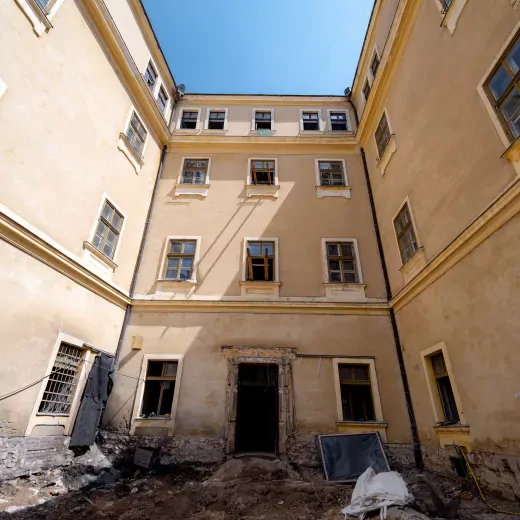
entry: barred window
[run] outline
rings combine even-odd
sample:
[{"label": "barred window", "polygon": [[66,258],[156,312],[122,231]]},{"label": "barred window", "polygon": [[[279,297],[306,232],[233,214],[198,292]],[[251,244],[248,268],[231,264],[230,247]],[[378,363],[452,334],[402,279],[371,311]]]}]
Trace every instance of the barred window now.
[{"label": "barred window", "polygon": [[207,184],[208,165],[209,161],[208,159],[185,159],[182,172],[181,183],[184,184]]},{"label": "barred window", "polygon": [[386,115],[386,113],[383,113],[375,133],[375,138],[378,152],[380,157],[382,157],[390,139],[391,135]]},{"label": "barred window", "polygon": [[181,129],[196,129],[197,125],[198,118],[199,112],[197,111],[183,111],[182,114],[180,126]]},{"label": "barred window", "polygon": [[341,161],[318,161],[320,181],[320,186],[345,186],[345,181],[344,177],[343,164]]},{"label": "barred window", "polygon": [[147,371],[145,379],[143,398],[141,409],[141,417],[169,417],[171,414],[177,376],[178,366],[178,362],[166,361],[148,361]]},{"label": "barred window", "polygon": [[126,136],[129,142],[139,155],[142,155],[143,150],[144,146],[147,136],[147,132],[138,116],[134,111],[132,114],[126,133]]},{"label": "barred window", "polygon": [[275,185],[275,160],[251,160],[251,185]]},{"label": "barred window", "polygon": [[109,258],[113,259],[124,219],[122,215],[117,211],[111,203],[105,200],[93,240],[93,245],[102,253]]},{"label": "barred window", "polygon": [[409,211],[408,204],[405,204],[394,221],[395,230],[403,263],[406,263],[418,249],[418,245],[415,232]]},{"label": "barred window", "polygon": [[357,271],[357,262],[355,252],[355,247],[353,242],[327,242],[326,247],[327,261],[329,276],[329,282],[348,283],[359,283],[359,275]]},{"label": "barred window", "polygon": [[275,246],[274,242],[266,241],[249,241],[247,244],[247,274],[246,279],[249,281],[274,281],[275,271]]},{"label": "barred window", "polygon": [[255,129],[257,130],[261,129],[272,130],[272,122],[271,111],[255,111]]},{"label": "barred window", "polygon": [[48,379],[44,393],[37,413],[57,415],[69,415],[77,384],[78,375],[83,352],[81,348],[64,343],[62,343],[59,347],[54,363],[51,374]]},{"label": "barred window", "polygon": [[338,366],[341,396],[342,412],[344,421],[375,421],[375,416],[369,365],[365,364],[339,364]]},{"label": "barred window", "polygon": [[208,129],[217,130],[223,130],[225,126],[226,112],[224,111],[210,111],[209,115],[208,124]]},{"label": "barred window", "polygon": [[179,281],[188,280],[192,278],[194,263],[196,244],[196,240],[174,240],[170,240],[169,248],[167,253],[166,264],[165,278],[169,280],[175,280]]},{"label": "barred window", "polygon": [[302,112],[303,130],[306,131],[319,131],[320,129],[319,115],[318,112]]}]

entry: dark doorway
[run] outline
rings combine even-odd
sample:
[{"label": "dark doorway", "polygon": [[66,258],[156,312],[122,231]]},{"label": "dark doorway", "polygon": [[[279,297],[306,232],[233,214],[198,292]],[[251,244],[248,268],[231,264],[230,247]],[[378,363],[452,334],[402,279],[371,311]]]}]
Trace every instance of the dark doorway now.
[{"label": "dark doorway", "polygon": [[262,364],[240,364],[238,374],[238,385],[235,452],[263,452],[276,453],[278,445],[278,365]]}]

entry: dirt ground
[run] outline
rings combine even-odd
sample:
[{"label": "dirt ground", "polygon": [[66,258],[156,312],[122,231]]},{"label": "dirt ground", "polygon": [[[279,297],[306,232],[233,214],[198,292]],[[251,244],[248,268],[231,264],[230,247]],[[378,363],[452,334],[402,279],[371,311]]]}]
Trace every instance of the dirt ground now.
[{"label": "dirt ground", "polygon": [[[340,510],[349,503],[353,486],[332,484],[324,481],[320,472],[294,468],[280,461],[255,458],[232,459],[218,468],[172,467],[145,475],[134,467],[130,476],[106,469],[81,489],[71,490],[74,479],[58,470],[18,479],[0,484],[0,519],[19,520],[75,520],[100,518],[110,520],[282,520],[343,520]],[[462,520],[512,520],[517,517],[492,512],[472,494],[469,484],[421,472],[435,487],[444,500],[453,499],[460,503],[456,517]],[[420,488],[417,470],[401,474],[418,500],[415,506],[421,513],[411,508],[389,510],[388,520],[423,520],[436,517],[422,514],[427,512],[424,495]],[[492,500],[495,505],[515,511],[520,509],[520,505]]]}]

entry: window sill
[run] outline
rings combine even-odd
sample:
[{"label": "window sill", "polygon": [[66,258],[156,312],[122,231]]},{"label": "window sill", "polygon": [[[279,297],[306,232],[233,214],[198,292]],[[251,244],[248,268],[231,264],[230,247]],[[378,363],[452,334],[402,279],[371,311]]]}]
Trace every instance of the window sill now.
[{"label": "window sill", "polygon": [[128,140],[124,133],[120,133],[119,137],[118,148],[122,151],[134,168],[137,174],[139,172],[144,163],[143,159],[133,147]]},{"label": "window sill", "polygon": [[363,301],[366,299],[365,292],[366,285],[361,283],[349,283],[329,282],[325,282],[324,285],[327,298],[344,301]]},{"label": "window sill", "polygon": [[343,197],[347,199],[351,198],[351,186],[315,186],[317,193],[317,198],[332,197]]},{"label": "window sill", "polygon": [[468,0],[453,0],[443,18],[441,23],[441,27],[446,27],[452,36],[456,29],[457,23],[462,11],[466,4]]},{"label": "window sill", "polygon": [[353,134],[355,133],[351,130],[329,130],[325,132],[328,136],[346,137],[351,136],[355,135]]},{"label": "window sill", "polygon": [[404,279],[406,285],[421,271],[426,267],[426,260],[424,252],[424,247],[421,246],[412,256],[400,269]]},{"label": "window sill", "polygon": [[117,267],[118,267],[116,263],[105,255],[89,242],[84,240],[83,247],[85,254],[86,259],[106,273],[113,273]]},{"label": "window sill", "polygon": [[319,135],[324,135],[325,133],[325,131],[313,130],[300,130],[299,135],[301,137],[313,137]]},{"label": "window sill", "polygon": [[392,134],[382,155],[378,160],[377,166],[381,171],[381,175],[384,175],[386,169],[389,163],[391,158],[396,151],[397,147],[395,138],[395,134]]},{"label": "window sill", "polygon": [[388,424],[387,422],[371,421],[336,421],[336,426],[338,433],[347,434],[375,433],[379,433],[383,442],[386,442],[386,431]]},{"label": "window sill", "polygon": [[226,129],[205,129],[201,132],[204,134],[210,134],[208,135],[214,134],[218,135],[225,134],[229,131]]},{"label": "window sill", "polygon": [[192,295],[198,282],[194,279],[186,280],[178,280],[162,279],[156,279],[156,288],[155,293],[156,295],[170,299],[177,299],[182,300],[186,299]]},{"label": "window sill", "polygon": [[172,417],[158,416],[154,416],[156,417],[137,417],[133,420],[138,421],[171,421],[172,419]]},{"label": "window sill", "polygon": [[267,132],[265,134],[261,134],[258,130],[250,130],[248,136],[251,136],[256,137],[254,136],[266,137],[273,136],[275,133],[275,131],[273,130],[264,129],[263,132]]},{"label": "window sill", "polygon": [[438,438],[442,448],[449,447],[455,444],[466,447],[467,451],[472,451],[472,445],[470,435],[470,425],[454,424],[455,425],[441,426],[434,426],[433,428]]},{"label": "window sill", "polygon": [[258,281],[241,281],[240,284],[242,297],[247,297],[259,299],[272,298],[279,298],[279,290],[282,282]]},{"label": "window sill", "polygon": [[280,187],[279,185],[252,185],[246,184],[246,195],[248,198],[253,197],[272,197],[277,198]]},{"label": "window sill", "polygon": [[192,195],[203,197],[207,197],[210,184],[175,184],[175,194],[174,192],[175,197],[186,195]]},{"label": "window sill", "polygon": [[47,15],[38,5],[35,0],[15,0],[18,5],[32,25],[35,34],[39,37],[45,32],[53,27]]}]

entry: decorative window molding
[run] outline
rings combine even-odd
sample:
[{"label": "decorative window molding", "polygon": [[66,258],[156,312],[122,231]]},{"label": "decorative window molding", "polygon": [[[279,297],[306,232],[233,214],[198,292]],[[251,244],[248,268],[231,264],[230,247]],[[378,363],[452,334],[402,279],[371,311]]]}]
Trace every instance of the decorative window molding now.
[{"label": "decorative window molding", "polygon": [[[140,385],[139,391],[135,393],[134,402],[134,413],[130,430],[130,435],[139,435],[139,428],[165,428],[167,431],[167,436],[174,436],[175,422],[178,408],[184,356],[181,354],[144,354],[142,361],[139,379],[144,383]],[[174,391],[172,402],[171,411],[169,415],[153,417],[141,417],[141,413],[145,394],[148,367],[150,361],[160,361],[173,363],[177,363]]]},{"label": "decorative window molding", "polygon": [[[95,267],[102,275],[111,275],[117,267],[116,260],[122,242],[122,238],[127,220],[127,216],[112,200],[106,193],[103,193],[96,217],[90,233],[90,240],[83,243],[84,252],[83,257],[90,265]],[[122,220],[114,250],[114,254],[111,258],[99,250],[94,244],[97,229],[102,219],[102,213],[106,203],[112,207]]]},{"label": "decorative window molding", "polygon": [[[207,197],[210,184],[210,180],[211,166],[212,162],[210,157],[202,157],[198,158],[186,157],[182,157],[179,173],[175,186],[175,190],[174,194],[176,197],[185,195]],[[188,161],[206,161],[207,163],[206,172],[204,182],[200,183],[198,182],[188,183],[184,177],[185,166]],[[202,169],[198,170],[194,166],[193,171],[205,171]]]},{"label": "decorative window molding", "polygon": [[[310,109],[300,108],[300,120],[299,118],[300,125],[300,132],[304,135],[310,135],[323,134],[324,130],[324,123],[322,117],[322,113],[321,109]],[[316,129],[305,129],[305,124],[312,124],[313,120],[306,118],[306,121],[304,121],[304,114],[317,114],[317,125],[318,125]]]},{"label": "decorative window molding", "polygon": [[385,107],[382,114],[375,132],[374,133],[374,139],[378,155],[377,160],[377,166],[381,171],[381,175],[384,175],[391,158],[397,149],[396,141],[388,115],[386,107]]},{"label": "decorative window molding", "polygon": [[[274,109],[264,108],[256,108],[252,110],[251,133],[264,136],[273,135],[275,131]],[[270,113],[270,128],[257,128],[256,113]]]},{"label": "decorative window molding", "polygon": [[[185,132],[189,132],[193,133],[197,132],[202,129],[200,128],[201,108],[189,107],[184,107],[180,109],[179,114],[177,121],[176,129]],[[184,113],[194,113],[198,113],[196,119],[191,118],[195,123],[195,128],[182,128],[186,124],[183,120]]]},{"label": "decorative window molding", "polygon": [[[372,358],[359,358],[333,358],[333,370],[337,409],[337,426],[339,431],[343,433],[358,433],[379,432],[382,437],[383,442],[386,442],[386,435],[385,431],[388,424],[384,422],[376,370],[375,365],[375,360]],[[370,379],[370,384],[372,399],[373,409],[375,420],[371,421],[356,421],[344,420],[342,401],[342,397],[340,375],[340,365],[362,365],[367,367]]]},{"label": "decorative window molding", "polygon": [[[321,238],[321,244],[323,275],[323,282],[327,298],[345,301],[362,301],[366,299],[365,292],[366,285],[364,284],[357,239],[353,238]],[[332,281],[330,276],[327,244],[337,244],[340,243],[348,243],[352,244],[354,252],[355,270],[357,277],[357,282]]]},{"label": "decorative window molding", "polygon": [[457,25],[458,21],[465,6],[468,0],[435,0],[440,12],[443,17],[442,19],[441,26],[447,28],[451,35],[455,32]]},{"label": "decorative window molding", "polygon": [[[253,299],[268,299],[279,298],[279,289],[281,285],[279,274],[279,261],[280,257],[279,250],[279,242],[278,238],[272,237],[244,237],[242,256],[242,272],[240,284],[241,288],[241,296]],[[249,280],[248,274],[249,270],[248,259],[248,248],[250,242],[264,242],[273,244],[273,261],[274,265],[272,281],[258,280]]]},{"label": "decorative window molding", "polygon": [[[206,116],[204,126],[204,131],[210,133],[223,133],[227,132],[228,128],[228,108],[207,108],[206,112]],[[209,128],[210,124],[210,117],[212,113],[217,113],[221,114],[224,113],[223,128],[221,129]]]},{"label": "decorative window molding", "polygon": [[[149,135],[148,130],[142,120],[133,106],[129,113],[125,126],[125,132],[119,134],[118,147],[133,166],[137,175],[144,164],[144,156]],[[139,144],[140,149],[136,148]]]},{"label": "decorative window molding", "polygon": [[[316,186],[315,187],[318,198],[331,197],[343,197],[347,199],[351,199],[351,188],[348,183],[346,164],[344,159],[317,158],[315,162]],[[343,185],[334,185],[332,182],[331,185],[322,185],[320,163],[328,163],[341,163],[341,167],[343,175]]]},{"label": "decorative window molding", "polygon": [[[327,120],[328,124],[327,131],[336,134],[340,134],[351,133],[353,132],[349,110],[341,109],[327,109]],[[333,130],[333,122],[331,118],[331,114],[345,114],[346,128],[345,130]]]},{"label": "decorative window molding", "polygon": [[[279,183],[278,168],[278,159],[274,158],[256,158],[248,158],[248,165],[246,185],[246,195],[248,198],[253,197],[272,197],[277,198],[280,187]],[[274,163],[274,179],[271,173],[271,175],[269,183],[263,183],[257,179],[256,183],[253,174],[253,167],[255,162]]]},{"label": "decorative window molding", "polygon": [[[162,253],[156,284],[156,294],[172,299],[188,299],[193,293],[197,284],[197,274],[200,257],[200,247],[202,239],[201,236],[176,236],[167,236],[165,242]],[[175,279],[167,277],[168,259],[169,252],[171,251],[171,243],[176,241],[183,242],[195,242],[193,254],[189,253],[193,258],[191,268],[191,275],[189,279]]]}]

